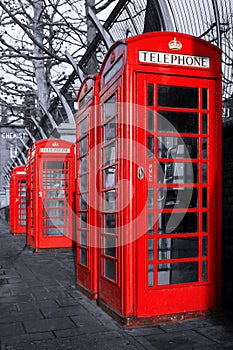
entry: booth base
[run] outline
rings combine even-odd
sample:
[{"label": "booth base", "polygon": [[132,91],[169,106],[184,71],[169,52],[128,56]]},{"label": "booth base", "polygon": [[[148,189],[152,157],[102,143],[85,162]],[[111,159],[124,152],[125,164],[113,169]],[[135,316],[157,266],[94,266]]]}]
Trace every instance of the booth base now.
[{"label": "booth base", "polygon": [[134,316],[130,317],[126,317],[122,315],[116,311],[111,308],[101,300],[97,299],[97,304],[102,309],[109,315],[118,322],[124,327],[130,328],[135,328],[139,327],[141,328],[146,327],[161,326],[168,323],[172,323],[181,322],[190,319],[194,319],[206,317],[217,313],[223,310],[220,309],[206,310],[180,313],[163,315],[157,315],[150,317],[136,317]]},{"label": "booth base", "polygon": [[97,300],[98,296],[98,293],[92,292],[88,289],[82,285],[81,285],[77,283],[76,284],[76,289],[80,291],[83,294],[90,299],[95,300]]}]

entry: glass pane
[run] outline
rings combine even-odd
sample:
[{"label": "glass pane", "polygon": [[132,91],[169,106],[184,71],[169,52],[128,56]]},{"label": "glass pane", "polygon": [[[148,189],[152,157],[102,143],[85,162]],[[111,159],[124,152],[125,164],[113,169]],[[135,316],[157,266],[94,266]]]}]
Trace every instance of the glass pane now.
[{"label": "glass pane", "polygon": [[153,209],[154,207],[154,188],[148,188],[148,209]]},{"label": "glass pane", "polygon": [[81,158],[80,159],[80,174],[87,172],[87,158],[86,156]]},{"label": "glass pane", "polygon": [[114,167],[110,167],[104,170],[104,187],[107,188],[115,186],[115,167],[113,166]]},{"label": "glass pane", "polygon": [[208,130],[208,123],[207,114],[203,114],[202,117],[202,132],[203,134],[207,134]]},{"label": "glass pane", "polygon": [[107,142],[115,138],[116,136],[116,120],[115,118],[113,119],[104,125],[104,138],[105,142]]},{"label": "glass pane", "polygon": [[104,148],[104,165],[106,165],[111,164],[115,162],[115,154],[116,150],[115,146],[115,142],[112,143]]},{"label": "glass pane", "polygon": [[205,184],[207,183],[207,163],[203,163],[202,166],[202,183]]},{"label": "glass pane", "polygon": [[204,109],[208,109],[208,89],[204,88],[202,90],[202,108]]},{"label": "glass pane", "polygon": [[161,132],[183,133],[198,133],[198,114],[196,113],[173,112],[165,111],[159,111],[158,116],[158,130]]},{"label": "glass pane", "polygon": [[207,139],[202,139],[202,157],[203,159],[207,159],[208,158],[208,154],[207,150],[208,152],[207,143]]},{"label": "glass pane", "polygon": [[116,110],[115,95],[111,96],[104,104],[104,119],[106,119],[116,114]]},{"label": "glass pane", "polygon": [[112,191],[108,191],[104,193],[104,201],[105,199],[104,205],[104,209],[110,211],[110,210],[112,211],[116,209],[116,194],[115,190],[110,190]]},{"label": "glass pane", "polygon": [[87,231],[80,231],[80,245],[85,246],[87,246]]},{"label": "glass pane", "polygon": [[87,251],[84,249],[80,249],[80,262],[82,265],[87,266]]},{"label": "glass pane", "polygon": [[169,188],[159,188],[158,191],[158,205],[159,209],[163,209],[163,208],[167,209],[174,208],[197,208],[198,206],[198,189],[196,188],[175,188],[177,189]]},{"label": "glass pane", "polygon": [[203,208],[207,208],[207,188],[203,188],[202,191],[202,206]]},{"label": "glass pane", "polygon": [[111,256],[112,257],[116,257],[116,238],[114,237],[109,236],[105,236],[104,239],[104,244],[105,250],[104,248],[105,255]]},{"label": "glass pane", "polygon": [[148,110],[148,131],[153,132],[154,130],[154,111],[152,110]]},{"label": "glass pane", "polygon": [[153,264],[149,264],[148,267],[148,286],[154,286],[154,266]]},{"label": "glass pane", "polygon": [[45,167],[47,163],[47,168],[50,169],[64,169],[64,162],[54,161],[47,161],[48,162],[44,162],[43,166]]},{"label": "glass pane", "polygon": [[115,233],[116,229],[116,214],[108,213],[110,214],[105,214],[104,217],[104,225],[105,231],[111,233]]},{"label": "glass pane", "polygon": [[154,239],[148,239],[148,260],[154,260]]},{"label": "glass pane", "polygon": [[148,158],[153,158],[154,156],[154,136],[148,136]]},{"label": "glass pane", "polygon": [[161,137],[158,137],[158,157],[163,158],[174,158],[178,159],[185,158],[189,158],[196,159],[198,156],[198,139],[196,138],[186,138],[176,137],[165,136]]},{"label": "glass pane", "polygon": [[86,212],[82,212],[80,215],[80,225],[82,228],[86,228],[87,226],[87,214]]},{"label": "glass pane", "polygon": [[179,263],[175,263],[159,264],[158,269],[158,285],[164,285],[177,284],[186,283],[197,282],[198,280],[198,262],[181,262]]},{"label": "glass pane", "polygon": [[189,108],[198,108],[198,88],[187,87],[175,86],[167,86],[159,85],[158,88],[158,106],[170,107]]},{"label": "glass pane", "polygon": [[82,137],[87,131],[87,118],[83,119],[80,123],[80,133],[79,137]]},{"label": "glass pane", "polygon": [[181,162],[177,163],[173,162],[162,162],[164,163],[159,163],[158,172],[158,182],[161,184],[184,184],[197,183],[198,177],[197,167],[197,163],[191,163],[189,162],[185,163]]},{"label": "glass pane", "polygon": [[148,214],[148,233],[149,235],[153,235],[154,233],[154,214]]},{"label": "glass pane", "polygon": [[202,238],[202,257],[207,257],[208,242],[208,238],[205,236],[203,237]]},{"label": "glass pane", "polygon": [[80,191],[82,192],[86,192],[87,190],[87,175],[84,175],[80,177]]},{"label": "glass pane", "polygon": [[148,106],[153,106],[154,104],[154,84],[148,84]]},{"label": "glass pane", "polygon": [[208,268],[207,270],[208,263],[207,261],[203,261],[202,264],[202,280],[203,282],[207,281],[208,277]]},{"label": "glass pane", "polygon": [[116,281],[116,261],[108,259],[104,259],[104,276],[114,281]]},{"label": "glass pane", "polygon": [[80,210],[86,210],[87,208],[86,195],[80,195]]},{"label": "glass pane", "polygon": [[208,228],[207,217],[207,213],[205,212],[203,213],[202,214],[202,230],[203,232],[207,232]]},{"label": "glass pane", "polygon": [[159,239],[158,242],[158,259],[161,260],[176,259],[191,258],[198,257],[198,237],[192,237],[188,238],[169,238]]},{"label": "glass pane", "polygon": [[80,156],[86,153],[87,151],[87,137],[86,137],[79,142],[80,148]]},{"label": "glass pane", "polygon": [[163,213],[159,215],[158,222],[158,231],[160,234],[171,233],[194,233],[198,231],[198,213],[192,213],[188,212],[186,213]]}]

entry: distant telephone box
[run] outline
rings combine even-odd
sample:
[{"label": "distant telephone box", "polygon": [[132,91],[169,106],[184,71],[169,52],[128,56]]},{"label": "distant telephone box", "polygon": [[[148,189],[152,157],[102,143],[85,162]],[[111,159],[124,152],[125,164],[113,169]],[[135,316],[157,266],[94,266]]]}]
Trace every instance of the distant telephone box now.
[{"label": "distant telephone box", "polygon": [[27,203],[26,210],[27,214],[26,221],[27,232],[26,237],[26,245],[29,247],[33,246],[32,245],[32,224],[33,220],[32,205],[33,196],[32,195],[33,184],[31,176],[31,155],[32,147],[28,149],[26,157],[27,157],[26,168],[26,195]]},{"label": "distant telephone box", "polygon": [[28,245],[37,250],[47,248],[71,248],[73,236],[74,198],[74,145],[69,142],[58,139],[48,139],[34,142],[28,155],[28,187],[29,219],[30,230],[29,230]]},{"label": "distant telephone box", "polygon": [[[115,43],[107,55],[100,72],[99,110],[101,121],[100,158],[101,162],[99,195],[101,195],[99,221],[100,242],[98,300],[101,305],[123,319],[128,325],[142,319],[170,319],[177,316],[188,317],[216,308],[220,302],[221,238],[221,83],[220,50],[212,44],[186,34],[165,32],[157,32],[144,34]],[[94,181],[90,172],[89,181]]]},{"label": "distant telephone box", "polygon": [[17,166],[11,171],[10,176],[10,203],[9,207],[10,211],[10,232],[13,234],[26,234],[26,170],[25,166]]},{"label": "distant telephone box", "polygon": [[98,154],[99,132],[97,115],[98,109],[98,89],[99,79],[97,74],[86,78],[80,88],[78,96],[78,113],[76,117],[77,129],[77,136],[76,140],[77,164],[76,168],[77,174],[76,199],[76,240],[77,244],[76,273],[76,282],[77,288],[83,291],[91,298],[97,298],[98,288],[98,232],[98,211],[97,207],[98,199],[96,195],[96,186],[95,175],[98,170]]}]

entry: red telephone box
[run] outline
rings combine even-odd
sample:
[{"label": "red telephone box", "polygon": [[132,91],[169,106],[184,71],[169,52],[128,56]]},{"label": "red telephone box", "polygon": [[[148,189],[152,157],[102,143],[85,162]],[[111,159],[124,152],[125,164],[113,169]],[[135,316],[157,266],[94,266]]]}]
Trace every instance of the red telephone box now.
[{"label": "red telephone box", "polygon": [[28,192],[28,201],[31,214],[29,212],[29,222],[31,226],[29,230],[29,236],[27,240],[28,245],[33,247],[35,251],[45,248],[72,248],[72,242],[74,207],[74,145],[69,142],[58,139],[48,139],[37,141],[32,145],[28,159]]},{"label": "red telephone box", "polygon": [[9,220],[10,226],[10,232],[13,234],[26,234],[26,170],[25,166],[17,166],[11,171],[10,176],[10,222]]},{"label": "red telephone box", "polygon": [[27,157],[26,168],[26,188],[27,194],[26,196],[27,200],[27,204],[26,208],[27,212],[26,225],[27,229],[26,236],[26,245],[29,247],[33,246],[32,245],[32,222],[33,218],[32,207],[33,194],[32,196],[33,182],[32,183],[33,178],[31,176],[31,155],[32,147],[28,149],[26,157]]},{"label": "red telephone box", "polygon": [[[220,50],[212,44],[186,34],[165,32],[155,32],[134,37],[115,43],[108,53],[100,71],[100,106],[101,130],[100,151],[101,161],[100,192],[103,200],[100,205],[100,243],[98,301],[104,307],[117,315],[127,324],[135,323],[139,320],[153,319],[157,321],[163,319],[170,319],[177,316],[188,317],[216,308],[220,302],[221,236],[221,85]],[[90,172],[90,181],[94,180]]]},{"label": "red telephone box", "polygon": [[98,113],[97,114],[98,102],[98,94],[99,78],[97,74],[86,78],[80,88],[78,96],[78,113],[76,117],[77,129],[77,142],[76,146],[77,156],[77,164],[76,168],[77,172],[76,205],[76,243],[76,260],[77,264],[76,269],[76,287],[92,298],[97,298],[98,288],[98,215],[97,207],[98,199],[94,194],[96,187],[94,176],[98,169],[98,153],[97,146],[99,142]]}]

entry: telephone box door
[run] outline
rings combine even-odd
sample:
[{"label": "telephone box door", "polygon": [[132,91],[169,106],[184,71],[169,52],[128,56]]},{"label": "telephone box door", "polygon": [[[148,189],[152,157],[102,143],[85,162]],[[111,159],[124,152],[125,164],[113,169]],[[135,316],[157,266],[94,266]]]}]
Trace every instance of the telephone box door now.
[{"label": "telephone box door", "polygon": [[[142,187],[143,180],[146,191],[144,201],[145,205],[142,236],[137,239],[137,312],[139,317],[154,315],[162,315],[211,309],[216,305],[217,283],[217,264],[218,258],[216,250],[217,240],[217,201],[216,156],[217,152],[216,117],[217,113],[216,92],[218,87],[216,80],[173,76],[164,76],[153,74],[138,74],[137,85],[143,87],[137,91],[138,121],[141,126],[140,143],[144,143],[145,147],[144,164],[140,164],[145,173],[144,178],[137,177],[138,189]],[[138,201],[142,200],[142,192],[138,190]],[[139,119],[146,115],[143,121]]]},{"label": "telephone box door", "polygon": [[69,233],[72,227],[72,210],[71,201],[72,191],[69,191],[69,167],[70,163],[69,160],[52,158],[43,160],[43,157],[41,160],[41,183],[39,187],[42,191],[39,191],[39,206],[41,215],[40,222],[41,228],[39,231],[42,236],[39,239],[41,248],[66,246],[64,239],[67,239],[67,246],[71,246],[71,235],[69,238]]}]

